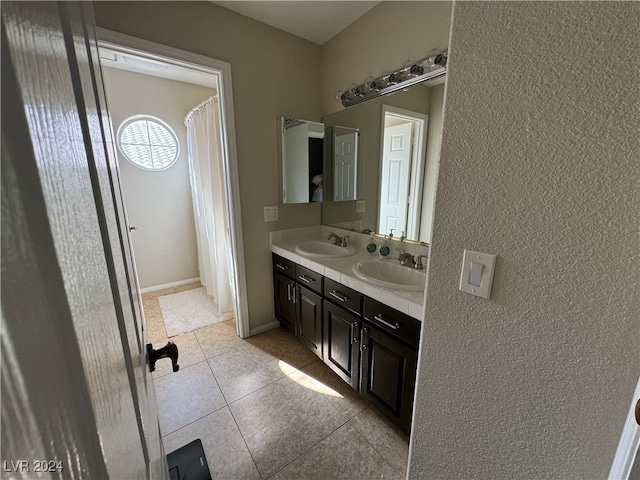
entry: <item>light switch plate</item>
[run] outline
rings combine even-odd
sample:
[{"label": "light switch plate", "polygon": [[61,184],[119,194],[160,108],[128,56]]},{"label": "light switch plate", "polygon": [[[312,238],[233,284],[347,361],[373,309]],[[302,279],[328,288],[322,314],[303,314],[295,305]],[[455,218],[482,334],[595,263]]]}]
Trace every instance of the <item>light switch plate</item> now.
[{"label": "light switch plate", "polygon": [[464,250],[462,268],[459,288],[461,291],[487,299],[490,298],[493,280],[496,257],[496,255],[488,254],[474,251]]},{"label": "light switch plate", "polygon": [[364,213],[365,211],[365,200],[360,200],[356,202],[356,213]]},{"label": "light switch plate", "polygon": [[266,222],[270,222],[277,221],[278,219],[278,206],[265,206],[264,209],[264,221]]}]

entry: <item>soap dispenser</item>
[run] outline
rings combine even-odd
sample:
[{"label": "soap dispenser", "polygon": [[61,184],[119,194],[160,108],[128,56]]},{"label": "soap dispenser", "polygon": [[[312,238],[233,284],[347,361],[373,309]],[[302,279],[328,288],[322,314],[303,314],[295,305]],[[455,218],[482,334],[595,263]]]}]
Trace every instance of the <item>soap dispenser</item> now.
[{"label": "soap dispenser", "polygon": [[375,234],[371,233],[369,242],[366,247],[368,253],[373,255],[376,251],[378,247],[374,239],[374,235]]},{"label": "soap dispenser", "polygon": [[390,251],[390,247],[388,246],[387,239],[388,239],[392,238],[393,234],[393,229],[390,229],[390,234],[386,237],[385,238],[379,249],[379,252],[382,257],[385,257],[389,255]]}]

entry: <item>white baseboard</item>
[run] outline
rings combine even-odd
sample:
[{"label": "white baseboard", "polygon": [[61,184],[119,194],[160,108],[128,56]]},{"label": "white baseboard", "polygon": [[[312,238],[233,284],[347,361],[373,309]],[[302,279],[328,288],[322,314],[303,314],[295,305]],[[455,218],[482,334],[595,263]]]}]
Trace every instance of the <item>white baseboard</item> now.
[{"label": "white baseboard", "polygon": [[200,277],[195,278],[187,279],[169,283],[150,287],[142,288],[140,291],[142,294],[150,292],[183,285],[191,283],[200,282]]},{"label": "white baseboard", "polygon": [[273,321],[269,323],[255,328],[252,328],[250,332],[251,336],[253,336],[270,330],[275,329],[280,327],[280,322],[276,321]]}]

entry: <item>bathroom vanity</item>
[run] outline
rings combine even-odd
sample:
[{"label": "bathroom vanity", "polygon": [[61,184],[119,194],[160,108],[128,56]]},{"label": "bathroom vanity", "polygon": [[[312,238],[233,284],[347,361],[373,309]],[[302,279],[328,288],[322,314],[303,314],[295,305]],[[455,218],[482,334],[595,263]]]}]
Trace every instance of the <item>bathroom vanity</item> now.
[{"label": "bathroom vanity", "polygon": [[[408,306],[405,313],[383,302],[394,295],[407,299],[407,304],[422,297],[423,291],[404,292],[400,294],[365,284],[350,273],[358,262],[372,260],[363,247],[356,247],[357,253],[340,258],[311,254],[312,259],[295,252],[296,241],[272,242],[275,315],[279,322],[293,334],[339,376],[369,402],[376,405],[407,435],[410,429],[421,322],[407,312],[419,310]],[[379,260],[383,262],[396,260]]]}]

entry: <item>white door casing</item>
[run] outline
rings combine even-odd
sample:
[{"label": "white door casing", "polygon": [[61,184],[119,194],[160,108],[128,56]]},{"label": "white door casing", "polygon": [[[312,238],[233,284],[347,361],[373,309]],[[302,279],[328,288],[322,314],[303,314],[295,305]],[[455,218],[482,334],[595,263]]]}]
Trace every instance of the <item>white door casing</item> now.
[{"label": "white door casing", "polygon": [[216,82],[220,89],[218,93],[220,109],[220,137],[223,154],[223,169],[227,194],[227,204],[229,223],[228,237],[232,252],[233,260],[229,265],[233,279],[232,286],[236,292],[234,296],[237,333],[242,339],[251,335],[248,311],[245,264],[240,203],[239,177],[236,146],[231,67],[229,63],[142,39],[96,27],[99,43],[113,50],[125,52],[132,51],[138,56],[193,69],[216,76]]}]

